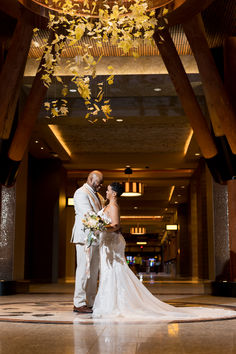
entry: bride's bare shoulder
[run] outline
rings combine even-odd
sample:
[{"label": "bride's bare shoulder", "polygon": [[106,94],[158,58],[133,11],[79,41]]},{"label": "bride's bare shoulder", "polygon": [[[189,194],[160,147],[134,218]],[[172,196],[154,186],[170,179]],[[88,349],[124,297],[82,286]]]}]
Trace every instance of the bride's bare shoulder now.
[{"label": "bride's bare shoulder", "polygon": [[120,209],[118,204],[109,204],[106,208],[106,212],[110,214],[113,213],[119,213]]}]

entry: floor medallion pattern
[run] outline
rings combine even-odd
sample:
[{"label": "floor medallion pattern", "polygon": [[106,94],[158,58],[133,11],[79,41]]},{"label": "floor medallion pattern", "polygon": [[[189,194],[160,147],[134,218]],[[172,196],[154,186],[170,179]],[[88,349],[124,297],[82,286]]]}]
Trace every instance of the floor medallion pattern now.
[{"label": "floor medallion pattern", "polygon": [[[94,322],[91,315],[83,314],[77,314],[72,311],[73,305],[71,301],[51,301],[27,302],[22,302],[4,303],[0,305],[0,322],[13,322],[28,323],[69,324],[93,324]],[[176,303],[173,301],[168,301],[169,304],[179,307],[196,307],[198,306],[218,309],[233,310],[235,311],[235,317],[226,318],[226,317],[207,318],[203,320],[193,320],[175,321],[172,323],[183,322],[195,322],[227,320],[236,319],[236,306],[208,304],[199,304],[187,302]],[[104,320],[96,320],[96,323],[104,323]],[[120,322],[118,320],[113,322]]]}]

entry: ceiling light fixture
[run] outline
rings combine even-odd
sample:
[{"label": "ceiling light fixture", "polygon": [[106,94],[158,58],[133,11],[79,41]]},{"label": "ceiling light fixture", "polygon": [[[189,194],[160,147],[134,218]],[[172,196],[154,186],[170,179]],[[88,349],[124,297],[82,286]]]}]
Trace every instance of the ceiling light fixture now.
[{"label": "ceiling light fixture", "polygon": [[142,182],[123,182],[124,189],[124,193],[120,196],[125,197],[135,197],[140,196],[142,195],[144,191],[144,187]]},{"label": "ceiling light fixture", "polygon": [[146,229],[145,227],[141,227],[137,226],[138,227],[133,227],[130,229],[130,233],[133,235],[144,235],[146,233]]},{"label": "ceiling light fixture", "polygon": [[159,92],[163,89],[159,88],[154,88],[154,89],[155,92]]},{"label": "ceiling light fixture", "polygon": [[40,142],[37,140],[35,140],[35,143],[38,144]]},{"label": "ceiling light fixture", "polygon": [[117,122],[123,122],[123,119],[116,119]]},{"label": "ceiling light fixture", "polygon": [[69,89],[70,92],[73,93],[77,92],[77,90],[75,89]]},{"label": "ceiling light fixture", "polygon": [[136,242],[137,245],[147,245],[147,242]]},{"label": "ceiling light fixture", "polygon": [[[131,182],[128,178],[128,180],[127,182],[123,182],[124,191],[121,196],[124,197],[135,197],[140,196],[143,194],[144,190],[144,186],[142,182]],[[128,165],[127,165],[124,171],[125,174],[130,175],[134,172],[133,171],[132,168]]]},{"label": "ceiling light fixture", "polygon": [[200,153],[195,153],[195,156],[200,156]]}]

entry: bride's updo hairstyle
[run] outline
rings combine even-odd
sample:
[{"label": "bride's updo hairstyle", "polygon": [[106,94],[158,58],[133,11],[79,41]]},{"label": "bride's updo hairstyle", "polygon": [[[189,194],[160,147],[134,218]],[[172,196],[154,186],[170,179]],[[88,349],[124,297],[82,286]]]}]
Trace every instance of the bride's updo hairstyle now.
[{"label": "bride's updo hairstyle", "polygon": [[117,197],[120,197],[124,191],[124,188],[122,184],[118,182],[114,182],[110,184],[111,189],[115,192],[117,193]]}]

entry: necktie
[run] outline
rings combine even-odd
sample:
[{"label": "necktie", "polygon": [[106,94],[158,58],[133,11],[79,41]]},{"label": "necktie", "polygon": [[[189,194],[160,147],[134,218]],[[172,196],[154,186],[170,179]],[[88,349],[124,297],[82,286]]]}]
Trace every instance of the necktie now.
[{"label": "necktie", "polygon": [[98,192],[94,192],[95,195],[99,203],[100,209],[101,207],[101,202],[99,197],[97,193]]}]

